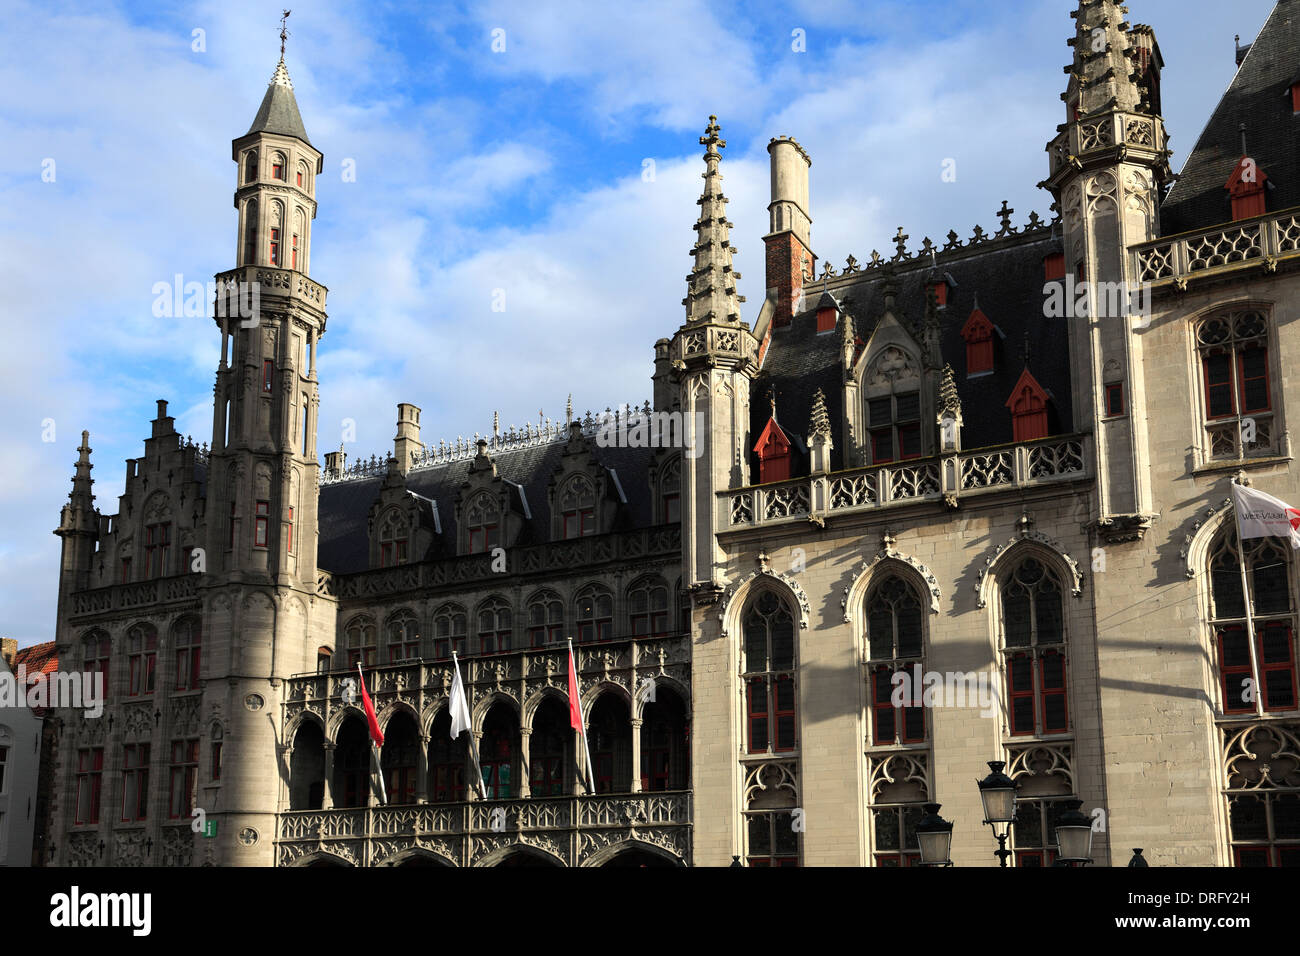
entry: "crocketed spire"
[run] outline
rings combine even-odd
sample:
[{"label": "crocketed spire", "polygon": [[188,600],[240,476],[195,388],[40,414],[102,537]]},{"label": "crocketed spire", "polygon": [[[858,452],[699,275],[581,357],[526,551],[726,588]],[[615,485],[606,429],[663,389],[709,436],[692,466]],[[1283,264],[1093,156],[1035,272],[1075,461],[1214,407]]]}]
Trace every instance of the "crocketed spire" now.
[{"label": "crocketed spire", "polygon": [[738,324],[740,320],[739,304],[746,300],[736,293],[736,282],[742,275],[733,271],[732,257],[735,251],[729,242],[729,229],[733,224],[726,220],[727,199],[721,191],[720,150],[727,145],[719,136],[720,129],[716,116],[710,116],[706,132],[698,141],[707,148],[703,158],[706,164],[704,191],[698,202],[702,211],[696,224],[697,240],[691,252],[695,259],[694,269],[688,276],[688,293],[683,303],[686,307],[686,321],[687,325],[711,322]]},{"label": "crocketed spire", "polygon": [[96,520],[94,506],[93,481],[91,474],[93,466],[90,459],[89,435],[88,431],[83,431],[81,444],[78,449],[79,456],[75,466],[72,491],[69,495],[69,500],[62,510],[60,525],[60,531],[94,531]]},{"label": "crocketed spire", "polygon": [[1080,0],[1078,10],[1071,14],[1077,21],[1077,35],[1070,43],[1074,49],[1074,63],[1064,69],[1077,84],[1079,92],[1078,108],[1081,117],[1111,109],[1132,111],[1137,109],[1142,98],[1140,89],[1133,72],[1128,31],[1130,25],[1124,18],[1129,8],[1113,0]]},{"label": "crocketed spire", "polygon": [[810,419],[809,432],[809,441],[821,437],[829,437],[831,433],[830,423],[823,390],[819,387],[815,393]]}]

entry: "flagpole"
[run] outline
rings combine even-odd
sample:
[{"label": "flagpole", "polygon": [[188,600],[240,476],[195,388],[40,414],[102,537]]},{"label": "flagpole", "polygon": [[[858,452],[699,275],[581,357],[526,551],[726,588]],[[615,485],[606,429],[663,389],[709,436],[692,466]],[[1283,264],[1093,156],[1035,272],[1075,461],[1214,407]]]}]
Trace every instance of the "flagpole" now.
[{"label": "flagpole", "polygon": [[[593,770],[587,737],[585,729],[585,721],[581,717],[581,702],[577,701],[577,706],[580,726],[579,730],[584,749],[586,776],[586,781],[589,793],[595,793]],[[574,675],[575,685],[577,684],[577,676],[576,659],[574,655],[571,638],[568,638],[568,648],[571,667]]]},{"label": "flagpole", "polygon": [[[467,728],[466,732],[470,734],[468,744],[473,762],[475,775],[475,788],[481,799],[486,800],[487,798],[479,753],[472,729]],[[457,679],[460,678],[459,660],[456,653],[453,649],[453,664]],[[461,680],[462,693],[464,691],[464,684]]]},{"label": "flagpole", "polygon": [[[382,758],[375,745],[373,738],[369,738],[369,742],[380,794],[381,805],[387,806],[387,795],[383,775]],[[360,661],[357,662],[358,672],[364,690],[365,680]]]},{"label": "flagpole", "polygon": [[[1256,717],[1262,717],[1262,703],[1263,689],[1260,683],[1260,675],[1257,658],[1255,633],[1253,621],[1253,603],[1249,586],[1246,564],[1245,548],[1240,519],[1240,509],[1234,497],[1234,516],[1238,540],[1240,582],[1242,586],[1247,629],[1248,646],[1252,677]],[[1234,478],[1233,483],[1246,487],[1238,479]]]}]

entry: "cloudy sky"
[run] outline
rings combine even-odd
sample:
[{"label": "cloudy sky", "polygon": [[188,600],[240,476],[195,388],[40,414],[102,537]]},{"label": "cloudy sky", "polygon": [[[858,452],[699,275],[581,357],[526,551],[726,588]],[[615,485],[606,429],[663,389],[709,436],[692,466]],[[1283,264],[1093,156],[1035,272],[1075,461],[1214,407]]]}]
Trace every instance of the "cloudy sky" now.
[{"label": "cloudy sky", "polygon": [[[617,3],[498,0],[460,4],[296,2],[286,59],[309,137],[326,156],[313,235],[313,277],[329,287],[329,324],[319,352],[320,450],[338,447],[343,418],[356,420],[355,454],[390,450],[399,400],[421,405],[425,441],[489,431],[496,410],[504,427],[562,415],[567,394],[580,412],[649,398],[653,342],[679,327],[702,167],[698,137],[714,112],[728,141],[723,167],[749,320],[762,302],[768,139],[793,134],[810,152],[814,252],[840,267],[849,253],[864,260],[903,224],[912,243],[996,224],[995,209],[1007,198],[1021,225],[1032,210],[1048,216],[1045,145],[1062,119],[1072,0],[989,0]],[[177,274],[202,282],[235,262],[232,139],[247,131],[278,59],[278,5],[245,2],[41,4],[5,0],[0,6],[0,311],[5,340],[0,352],[0,439],[13,454],[0,473],[0,633],[27,644],[52,637],[60,542],[51,534],[68,491],[81,429],[90,430],[99,509],[115,513],[127,457],[141,456],[157,398],[167,398],[180,431],[209,441],[219,336],[211,319],[154,317],[152,286]],[[1234,72],[1233,34],[1253,40],[1273,0],[1131,0],[1130,20],[1154,25],[1166,62],[1163,103],[1179,167]],[[944,160],[956,160],[956,182],[941,181]],[[504,290],[505,311],[491,309],[496,289]]]}]

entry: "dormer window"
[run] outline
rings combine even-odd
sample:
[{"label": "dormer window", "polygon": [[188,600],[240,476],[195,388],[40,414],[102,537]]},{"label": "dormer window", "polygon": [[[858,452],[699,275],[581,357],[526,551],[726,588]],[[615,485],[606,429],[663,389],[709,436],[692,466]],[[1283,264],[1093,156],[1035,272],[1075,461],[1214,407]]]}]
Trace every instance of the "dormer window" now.
[{"label": "dormer window", "polygon": [[396,509],[388,511],[380,529],[379,545],[380,567],[387,567],[407,563],[409,556],[409,529],[406,521]]},{"label": "dormer window", "polygon": [[1013,419],[1013,441],[1018,442],[1025,442],[1048,437],[1047,403],[1048,395],[1026,367],[1005,406],[1010,409]]},{"label": "dormer window", "polygon": [[1230,195],[1233,222],[1264,215],[1266,211],[1266,185],[1268,178],[1255,159],[1249,156],[1243,156],[1238,162],[1224,187]]},{"label": "dormer window", "polygon": [[466,521],[468,536],[468,554],[489,552],[500,545],[499,512],[491,497],[486,494],[481,494],[475,499],[466,513]]},{"label": "dormer window", "polygon": [[993,323],[977,306],[961,329],[961,334],[966,344],[967,377],[993,372],[994,368],[994,337],[995,331]]},{"label": "dormer window", "polygon": [[596,534],[595,507],[595,491],[591,481],[582,476],[575,476],[566,486],[560,497],[560,508],[562,519],[562,537],[567,540]]}]

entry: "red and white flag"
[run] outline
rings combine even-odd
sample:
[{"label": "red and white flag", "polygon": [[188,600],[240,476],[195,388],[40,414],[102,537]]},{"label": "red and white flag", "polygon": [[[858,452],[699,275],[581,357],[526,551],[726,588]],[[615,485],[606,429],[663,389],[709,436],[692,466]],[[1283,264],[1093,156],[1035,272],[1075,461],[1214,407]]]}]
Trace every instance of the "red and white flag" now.
[{"label": "red and white flag", "polygon": [[1233,482],[1231,487],[1240,535],[1242,539],[1272,536],[1287,538],[1291,543],[1293,549],[1300,549],[1300,509],[1293,508],[1281,500],[1257,490]]},{"label": "red and white flag", "polygon": [[367,689],[365,679],[359,662],[358,669],[363,706],[366,715],[371,741],[372,775],[376,782],[382,804],[387,805],[386,789],[384,783],[381,754],[379,748],[384,744],[384,736],[379,726],[374,706]]},{"label": "red and white flag", "polygon": [[569,700],[570,720],[572,728],[578,730],[582,740],[584,750],[586,774],[586,782],[589,794],[595,792],[592,775],[592,764],[582,716],[573,648],[571,639],[568,644],[568,682],[567,691]]}]

